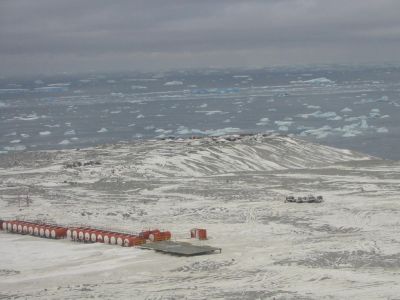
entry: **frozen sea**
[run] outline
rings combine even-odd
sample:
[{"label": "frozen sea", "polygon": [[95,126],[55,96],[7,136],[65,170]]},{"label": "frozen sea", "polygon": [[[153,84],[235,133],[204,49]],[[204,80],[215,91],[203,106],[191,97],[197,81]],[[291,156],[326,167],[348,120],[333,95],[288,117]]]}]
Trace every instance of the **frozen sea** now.
[{"label": "frozen sea", "polygon": [[247,69],[214,69],[152,73],[125,73],[42,76],[19,78],[0,78],[0,152],[49,149],[79,148],[101,144],[146,139],[256,132],[291,135],[322,144],[355,150],[387,159],[400,159],[400,66],[320,66],[312,67]]}]

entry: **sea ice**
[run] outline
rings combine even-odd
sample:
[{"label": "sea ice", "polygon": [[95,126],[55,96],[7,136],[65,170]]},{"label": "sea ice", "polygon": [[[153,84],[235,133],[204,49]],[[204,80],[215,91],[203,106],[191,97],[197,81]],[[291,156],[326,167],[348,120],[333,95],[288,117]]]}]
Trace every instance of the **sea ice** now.
[{"label": "sea ice", "polygon": [[104,128],[102,128],[96,132],[100,133],[104,133],[109,131],[107,129],[103,127]]},{"label": "sea ice", "polygon": [[137,117],[137,119],[144,118],[144,115],[143,114],[139,114]]},{"label": "sea ice", "polygon": [[22,141],[18,139],[17,139],[15,140],[10,141],[11,145],[12,144],[20,143]]}]

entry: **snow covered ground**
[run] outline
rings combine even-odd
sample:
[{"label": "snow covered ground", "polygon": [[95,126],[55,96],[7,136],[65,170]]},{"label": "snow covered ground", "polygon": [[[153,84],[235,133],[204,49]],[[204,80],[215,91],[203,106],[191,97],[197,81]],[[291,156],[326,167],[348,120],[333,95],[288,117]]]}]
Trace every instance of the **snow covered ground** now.
[{"label": "snow covered ground", "polygon": [[[188,258],[165,255],[146,250],[98,244],[80,244],[67,241],[57,241],[0,232],[0,297],[27,298],[57,298],[80,299],[84,298],[155,299],[300,299],[396,299],[400,293],[400,235],[399,231],[400,203],[400,163],[371,157],[350,151],[322,146],[287,137],[254,135],[242,137],[234,136],[214,138],[147,141],[130,144],[107,145],[79,150],[13,153],[0,155],[0,218],[40,219],[65,224],[82,224],[134,231],[155,227],[172,231],[174,240],[188,240],[190,228],[207,227],[209,240],[197,243],[220,247],[223,253]],[[324,196],[324,203],[304,204],[283,202],[285,195],[306,195],[311,194]],[[28,193],[32,203],[26,208],[25,198]],[[87,165],[72,166],[77,161]]]}]

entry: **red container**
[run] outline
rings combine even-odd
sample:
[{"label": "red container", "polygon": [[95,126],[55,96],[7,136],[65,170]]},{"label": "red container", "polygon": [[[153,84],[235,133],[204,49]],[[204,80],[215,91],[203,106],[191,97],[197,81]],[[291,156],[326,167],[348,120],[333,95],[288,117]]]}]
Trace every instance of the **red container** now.
[{"label": "red container", "polygon": [[46,227],[45,225],[40,225],[39,228],[39,236],[41,237],[45,237],[45,233]]},{"label": "red container", "polygon": [[14,232],[17,232],[18,230],[18,221],[11,221],[12,226],[12,230],[10,231]]},{"label": "red container", "polygon": [[98,231],[97,236],[97,242],[103,243],[104,241],[104,232],[102,231]]},{"label": "red container", "polygon": [[7,221],[3,221],[2,226],[2,230],[7,231],[8,231],[7,225],[8,227],[8,222]]},{"label": "red container", "polygon": [[85,229],[83,228],[79,228],[78,231],[78,235],[77,240],[80,241],[84,241],[85,239]]},{"label": "red container", "polygon": [[84,241],[87,242],[91,242],[91,235],[92,231],[91,229],[88,229],[84,230]]},{"label": "red container", "polygon": [[123,247],[131,247],[143,244],[146,242],[146,239],[142,237],[136,236],[126,236],[124,239]]},{"label": "red container", "polygon": [[191,238],[195,238],[201,240],[206,240],[207,238],[207,233],[206,229],[205,229],[193,228],[195,229],[191,229],[190,234],[191,232]]},{"label": "red container", "polygon": [[28,227],[28,233],[31,235],[35,234],[34,233],[34,225],[33,224],[29,224]]},{"label": "red container", "polygon": [[128,236],[124,234],[117,234],[116,237],[116,244],[120,246],[123,246],[124,244],[124,239]]},{"label": "red container", "polygon": [[110,244],[110,239],[112,234],[109,232],[105,232],[103,235],[103,240],[104,244]]},{"label": "red container", "polygon": [[72,240],[77,241],[78,239],[78,228],[74,228],[72,231]]},{"label": "red container", "polygon": [[8,221],[10,222],[7,222],[7,229],[10,233],[12,230],[12,225],[13,227],[12,221]]},{"label": "red container", "polygon": [[45,237],[47,238],[51,238],[51,233],[50,233],[51,231],[54,227],[47,225],[45,225]]},{"label": "red container", "polygon": [[149,239],[151,234],[159,233],[161,231],[157,229],[153,230],[143,231],[139,234],[139,237],[142,237],[146,239]]},{"label": "red container", "polygon": [[168,240],[172,239],[171,238],[171,233],[168,231],[164,231],[166,232],[156,232],[149,235],[149,239],[154,242]]},{"label": "red container", "polygon": [[113,233],[111,234],[110,235],[110,244],[112,245],[116,245],[117,243],[117,238],[118,234],[117,233]]},{"label": "red container", "polygon": [[66,237],[68,229],[63,227],[55,227],[51,229],[50,233],[50,237],[53,239],[61,239]]},{"label": "red container", "polygon": [[72,231],[73,229],[72,228],[68,228],[66,232],[66,238],[70,240],[72,240]]},{"label": "red container", "polygon": [[90,241],[94,243],[95,242],[97,242],[97,236],[99,232],[98,230],[92,230],[91,233],[90,237]]},{"label": "red container", "polygon": [[33,230],[34,236],[39,236],[39,232],[40,228],[39,225],[34,225]]},{"label": "red container", "polygon": [[28,230],[28,226],[31,224],[25,222],[22,227],[22,233],[25,234],[29,234]]}]

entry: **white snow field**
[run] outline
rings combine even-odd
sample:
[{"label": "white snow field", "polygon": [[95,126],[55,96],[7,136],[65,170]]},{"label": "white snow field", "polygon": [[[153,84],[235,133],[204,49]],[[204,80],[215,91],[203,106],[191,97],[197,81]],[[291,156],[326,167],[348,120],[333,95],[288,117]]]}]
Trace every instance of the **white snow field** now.
[{"label": "white snow field", "polygon": [[[65,240],[50,240],[0,231],[0,298],[27,299],[83,299],[87,298],[130,299],[398,299],[400,294],[400,162],[388,161],[349,151],[322,146],[289,137],[256,135],[252,136],[226,136],[210,138],[147,141],[130,144],[105,145],[87,149],[0,154],[0,219],[24,218],[45,220],[62,224],[87,224],[120,230],[138,231],[154,227],[172,231],[173,239],[188,241],[192,227],[207,228],[209,240],[193,242],[222,248],[222,253],[191,257],[172,256],[151,251],[100,244],[80,244]],[[285,195],[304,196],[309,194],[323,195],[323,203],[284,203]],[[27,193],[31,201],[28,208],[25,202]],[[78,161],[83,165],[78,167],[71,164]]]}]

